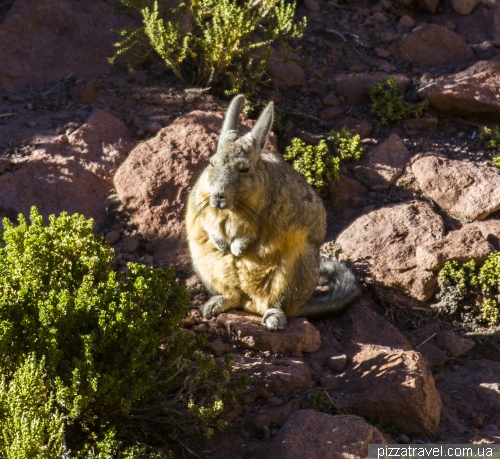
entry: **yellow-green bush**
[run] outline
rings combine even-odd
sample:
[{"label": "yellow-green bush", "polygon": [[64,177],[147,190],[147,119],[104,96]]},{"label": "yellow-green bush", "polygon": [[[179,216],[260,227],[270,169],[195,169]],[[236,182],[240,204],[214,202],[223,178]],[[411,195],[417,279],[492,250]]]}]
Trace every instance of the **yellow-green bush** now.
[{"label": "yellow-green bush", "polygon": [[395,78],[391,77],[373,86],[370,91],[370,95],[372,103],[372,114],[380,120],[382,124],[386,125],[392,123],[408,118],[413,117],[417,118],[421,116],[425,110],[429,105],[428,100],[413,104],[407,102],[404,98],[404,89],[397,87]]},{"label": "yellow-green bush", "polygon": [[61,458],[63,451],[64,429],[65,424],[62,413],[56,408],[54,392],[50,392],[48,387],[50,383],[46,377],[43,357],[39,364],[33,354],[29,354],[10,379],[3,375],[0,379],[0,457],[7,459],[46,459]]},{"label": "yellow-green bush", "polygon": [[[64,414],[71,428],[69,439],[78,438],[71,446],[74,451],[96,451],[109,449],[116,443],[103,441],[116,429],[118,437],[125,420],[140,419],[143,424],[152,421],[167,428],[166,438],[196,433],[212,434],[223,403],[236,397],[229,385],[230,373],[229,359],[224,369],[219,369],[212,356],[206,356],[201,351],[206,344],[204,338],[195,338],[181,331],[180,321],[187,314],[189,298],[186,288],[178,284],[173,270],[157,270],[133,263],[128,263],[128,273],[113,271],[112,265],[114,258],[112,249],[92,232],[94,222],[79,215],[68,216],[64,211],[59,217],[49,216],[49,226],[44,225],[42,217],[34,207],[30,216],[31,224],[21,215],[17,226],[4,218],[0,239],[0,369],[5,384],[12,384],[31,354],[37,361],[45,363],[46,378],[53,394],[55,409]],[[86,453],[83,457],[95,457]]]},{"label": "yellow-green bush", "polygon": [[492,325],[500,322],[500,251],[489,255],[486,261],[479,267],[473,260],[466,263],[461,263],[454,261],[446,263],[439,274],[439,282],[440,290],[438,297],[441,301],[439,309],[443,312],[467,322],[482,322]]},{"label": "yellow-green bush", "polygon": [[485,126],[481,126],[478,130],[479,134],[479,140],[481,145],[488,149],[496,150],[500,150],[500,126],[495,126],[494,128],[490,128]]},{"label": "yellow-green bush", "polygon": [[320,140],[317,146],[308,145],[298,138],[292,139],[291,145],[287,148],[284,156],[285,160],[289,161],[297,171],[303,175],[308,183],[319,191],[323,189],[330,183],[338,179],[341,161],[346,161],[359,160],[364,150],[361,144],[359,135],[353,136],[345,126],[340,132],[331,131],[328,141],[331,143],[331,149],[325,140]]},{"label": "yellow-green bush", "polygon": [[252,92],[263,77],[270,63],[273,44],[284,46],[292,39],[301,37],[306,25],[305,17],[299,24],[293,24],[296,3],[287,3],[283,0],[261,0],[257,2],[253,0],[180,0],[174,3],[167,0],[120,0],[124,4],[140,13],[143,23],[141,27],[132,27],[118,31],[123,38],[117,45],[118,50],[114,58],[123,54],[136,55],[140,51],[147,55],[153,49],[179,79],[204,87],[221,87],[228,95],[240,92]]}]

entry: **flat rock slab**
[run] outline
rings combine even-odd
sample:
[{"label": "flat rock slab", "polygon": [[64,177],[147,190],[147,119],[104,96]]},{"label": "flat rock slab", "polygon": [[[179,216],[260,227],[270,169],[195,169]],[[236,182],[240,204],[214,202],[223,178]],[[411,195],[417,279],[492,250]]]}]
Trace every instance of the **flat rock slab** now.
[{"label": "flat rock slab", "polygon": [[412,164],[412,170],[419,185],[424,195],[435,202],[439,207],[455,216],[471,220],[482,220],[500,208],[500,168],[484,166],[461,160],[452,160],[433,154],[419,156]]},{"label": "flat rock slab", "polygon": [[402,174],[407,163],[411,156],[409,152],[400,138],[397,134],[392,134],[387,140],[363,156],[360,162],[352,165],[351,168],[361,179],[369,185],[390,185]]},{"label": "flat rock slab", "polygon": [[268,455],[269,458],[304,459],[308,458],[335,459],[363,459],[368,457],[368,444],[387,444],[384,436],[373,426],[367,423],[364,419],[351,415],[333,416],[310,409],[297,411],[291,416],[278,433],[270,447]]},{"label": "flat rock slab", "polygon": [[217,318],[217,323],[219,327],[225,328],[231,341],[238,347],[242,349],[248,349],[260,351],[270,351],[273,353],[291,353],[295,351],[310,353],[316,352],[321,347],[321,338],[320,333],[306,318],[289,318],[285,329],[273,332],[268,330],[261,325],[261,317],[242,311],[236,311],[220,314]]},{"label": "flat rock slab", "polygon": [[467,45],[463,38],[454,32],[443,26],[434,24],[430,24],[415,29],[409,34],[391,46],[390,50],[395,57],[402,61],[410,61],[418,65],[433,66],[439,67],[464,63],[474,58],[473,52]]},{"label": "flat rock slab", "polygon": [[372,276],[383,285],[395,288],[421,301],[426,301],[433,295],[436,282],[436,275],[420,267],[417,262],[416,251],[418,246],[429,244],[444,237],[444,226],[441,217],[435,213],[428,204],[416,201],[406,203],[391,205],[373,211],[358,218],[338,236],[336,241],[342,249],[340,259],[344,261],[348,260],[354,264],[355,269]]},{"label": "flat rock slab", "polygon": [[496,115],[500,114],[500,93],[496,91],[500,83],[500,61],[480,61],[463,71],[455,74],[442,76],[422,86],[418,91],[419,95],[428,100],[433,107],[442,112],[454,115]]},{"label": "flat rock slab", "polygon": [[110,203],[108,195],[113,186],[112,177],[116,170],[133,146],[128,129],[122,121],[104,110],[94,110],[84,124],[68,136],[57,136],[34,140],[39,146],[22,166],[11,172],[6,172],[0,176],[0,218],[7,217],[15,220],[20,212],[27,216],[32,206],[36,206],[46,219],[50,214],[59,214],[65,210],[68,214],[79,213],[88,218],[93,218],[97,226],[105,222],[107,217],[106,208]]}]

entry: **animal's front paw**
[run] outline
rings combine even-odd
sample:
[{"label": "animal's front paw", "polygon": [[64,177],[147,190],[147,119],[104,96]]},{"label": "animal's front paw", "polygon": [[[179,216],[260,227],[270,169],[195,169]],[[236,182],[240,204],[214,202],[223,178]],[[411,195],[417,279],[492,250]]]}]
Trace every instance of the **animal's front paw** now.
[{"label": "animal's front paw", "polygon": [[226,300],[221,294],[216,296],[212,296],[205,305],[203,310],[203,314],[204,318],[209,319],[227,310],[228,308]]},{"label": "animal's front paw", "polygon": [[229,245],[223,239],[219,237],[214,235],[210,235],[209,237],[211,241],[218,250],[222,251],[229,250]]},{"label": "animal's front paw", "polygon": [[287,322],[285,313],[279,309],[275,308],[271,308],[266,311],[262,318],[262,323],[268,330],[273,331],[284,328]]},{"label": "animal's front paw", "polygon": [[241,238],[237,238],[236,240],[235,238],[231,244],[231,253],[235,256],[240,258],[243,254],[248,245],[248,241],[245,239]]}]

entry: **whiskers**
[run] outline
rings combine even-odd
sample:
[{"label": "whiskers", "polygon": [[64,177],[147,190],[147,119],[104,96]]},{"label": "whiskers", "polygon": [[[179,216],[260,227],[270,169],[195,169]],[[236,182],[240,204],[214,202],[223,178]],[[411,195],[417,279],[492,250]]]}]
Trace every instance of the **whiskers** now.
[{"label": "whiskers", "polygon": [[198,219],[207,208],[209,206],[210,196],[208,195],[199,202],[191,209],[190,208],[189,214],[192,215],[192,225]]},{"label": "whiskers", "polygon": [[260,218],[256,211],[247,203],[241,199],[236,199],[234,202],[234,206],[238,213],[252,225],[258,225]]}]

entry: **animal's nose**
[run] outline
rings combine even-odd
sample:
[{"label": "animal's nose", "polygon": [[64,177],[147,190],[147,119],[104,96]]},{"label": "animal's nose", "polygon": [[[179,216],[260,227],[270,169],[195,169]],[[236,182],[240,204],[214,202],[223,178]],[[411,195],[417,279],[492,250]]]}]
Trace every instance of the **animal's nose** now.
[{"label": "animal's nose", "polygon": [[221,192],[217,192],[212,195],[212,199],[210,201],[211,205],[214,207],[222,209],[226,208],[227,204],[226,198],[225,194]]}]

